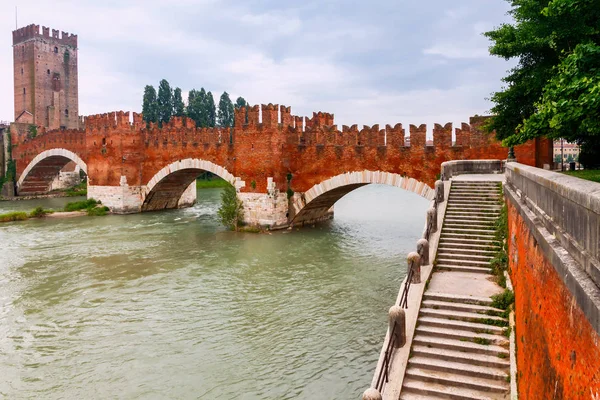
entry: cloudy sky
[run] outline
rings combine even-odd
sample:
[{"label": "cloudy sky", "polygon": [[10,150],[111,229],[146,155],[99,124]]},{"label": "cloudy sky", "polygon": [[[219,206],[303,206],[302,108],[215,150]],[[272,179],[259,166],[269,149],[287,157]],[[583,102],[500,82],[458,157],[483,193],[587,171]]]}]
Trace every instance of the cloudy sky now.
[{"label": "cloudy sky", "polygon": [[15,6],[18,2],[18,27],[33,23],[78,34],[80,114],[85,115],[117,110],[140,111],[144,84],[157,84],[162,77],[183,90],[204,87],[214,93],[216,102],[223,91],[228,91],[233,99],[242,94],[251,104],[272,103],[291,105],[293,114],[308,115],[320,110],[335,113],[337,124],[440,123],[466,121],[470,115],[485,113],[490,107],[487,97],[501,86],[500,79],[511,64],[487,54],[488,42],[481,34],[507,20],[508,3],[504,0],[381,0],[365,1],[343,0],[180,0],[176,2],[152,0],[76,0],[29,1],[1,0],[0,10],[0,120],[13,120],[12,30],[15,26]]}]

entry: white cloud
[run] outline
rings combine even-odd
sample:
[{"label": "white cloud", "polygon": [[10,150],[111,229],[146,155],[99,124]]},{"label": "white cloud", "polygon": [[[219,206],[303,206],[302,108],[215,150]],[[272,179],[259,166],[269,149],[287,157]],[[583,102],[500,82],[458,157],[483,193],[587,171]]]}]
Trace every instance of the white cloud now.
[{"label": "white cloud", "polygon": [[[371,4],[349,3],[342,0],[290,2],[251,1],[234,4],[219,0],[181,0],[175,3],[156,0],[115,1],[59,0],[44,2],[20,0],[19,7],[21,26],[32,22],[79,34],[80,114],[91,114],[121,109],[140,111],[143,87],[165,78],[173,85],[181,87],[185,97],[190,89],[203,87],[212,91],[217,101],[221,91],[227,90],[233,99],[241,95],[252,103],[275,103],[291,105],[294,113],[308,115],[317,110],[335,112],[338,124],[410,123],[460,121],[475,113],[483,114],[490,105],[483,99],[500,87],[500,78],[507,68],[502,60],[493,59],[487,55],[487,42],[480,33],[505,20],[506,3],[502,0],[494,0],[482,5],[479,0],[467,0],[460,8],[443,1],[401,3],[391,0]],[[7,16],[0,26],[0,120],[13,120],[13,75],[11,39],[13,4],[1,2],[0,15]]]}]

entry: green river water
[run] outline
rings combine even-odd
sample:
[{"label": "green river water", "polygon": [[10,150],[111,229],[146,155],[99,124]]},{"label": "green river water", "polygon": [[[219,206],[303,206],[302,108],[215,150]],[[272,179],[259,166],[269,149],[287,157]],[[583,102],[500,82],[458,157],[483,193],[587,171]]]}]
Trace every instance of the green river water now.
[{"label": "green river water", "polygon": [[[263,234],[227,232],[216,220],[220,189],[198,190],[198,204],[192,208],[134,215],[37,220],[0,224],[0,399],[358,399],[370,383],[387,326],[387,311],[393,303],[406,270],[406,254],[414,249],[423,228],[428,200],[394,187],[370,185],[352,192],[335,204],[336,219],[312,228]],[[30,210],[39,205],[58,208],[74,198],[0,203],[0,213],[18,209]]]}]

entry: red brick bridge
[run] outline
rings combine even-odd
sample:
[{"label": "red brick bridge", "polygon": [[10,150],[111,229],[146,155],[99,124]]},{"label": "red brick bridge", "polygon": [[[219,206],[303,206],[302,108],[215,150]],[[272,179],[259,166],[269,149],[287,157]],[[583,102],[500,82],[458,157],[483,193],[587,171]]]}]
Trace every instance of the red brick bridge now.
[{"label": "red brick bridge", "polygon": [[[27,138],[28,125],[12,124],[13,159],[17,160],[17,195],[47,192],[53,180],[67,163],[74,161],[88,176],[88,196],[98,199],[118,214],[183,207],[194,203],[196,195],[194,181],[203,171],[209,171],[227,180],[237,188],[245,209],[245,218],[248,223],[275,226],[281,226],[319,220],[329,216],[331,207],[340,198],[354,189],[372,183],[388,184],[410,190],[430,200],[433,196],[433,185],[439,175],[441,162],[458,159],[505,159],[508,150],[479,129],[484,119],[475,117],[455,130],[455,143],[452,138],[452,124],[434,125],[432,146],[426,144],[426,125],[410,125],[408,136],[400,123],[383,129],[378,124],[360,129],[355,125],[337,130],[332,113],[314,113],[312,118],[293,116],[289,107],[268,104],[236,110],[234,128],[196,128],[193,120],[176,117],[162,128],[152,125],[147,129],[141,114],[133,113],[133,124],[128,113],[116,112],[86,117],[81,120],[82,129],[42,131],[34,138]],[[539,166],[552,160],[550,141],[536,140],[515,149],[519,162]]]}]

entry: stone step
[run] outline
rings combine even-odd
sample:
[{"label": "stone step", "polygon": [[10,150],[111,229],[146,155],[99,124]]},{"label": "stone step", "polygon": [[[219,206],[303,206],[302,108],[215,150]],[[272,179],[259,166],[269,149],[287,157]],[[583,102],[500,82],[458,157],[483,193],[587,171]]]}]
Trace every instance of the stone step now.
[{"label": "stone step", "polygon": [[446,217],[444,221],[445,226],[447,224],[467,226],[473,226],[489,228],[494,228],[495,222],[496,220],[491,218],[487,219],[465,219],[454,217]]},{"label": "stone step", "polygon": [[458,265],[436,264],[436,270],[444,271],[461,272],[476,273],[481,274],[492,275],[492,271],[491,268],[476,267],[462,266]]},{"label": "stone step", "polygon": [[442,249],[438,248],[437,256],[439,260],[445,259],[458,260],[479,261],[488,263],[485,265],[489,267],[489,263],[493,258],[493,252],[490,252],[490,254],[482,254],[468,253],[463,251],[457,250]]},{"label": "stone step", "polygon": [[497,190],[475,189],[464,189],[456,188],[450,191],[449,195],[457,195],[474,196],[491,197],[500,198],[501,194]]},{"label": "stone step", "polygon": [[495,228],[492,224],[488,223],[484,223],[477,221],[470,223],[472,224],[467,224],[459,222],[455,222],[451,220],[445,220],[442,228],[453,229],[472,229],[490,231],[494,232]]},{"label": "stone step", "polygon": [[416,329],[416,333],[420,335],[445,339],[453,339],[467,342],[478,343],[477,340],[485,340],[487,344],[480,342],[479,344],[487,345],[508,346],[508,339],[501,335],[482,333],[478,333],[466,330],[451,329],[438,327],[422,326],[418,326]]},{"label": "stone step", "polygon": [[[493,394],[476,390],[457,387],[450,387],[445,385],[429,382],[425,382],[415,379],[405,379],[400,398],[402,400],[442,399],[459,400],[496,400],[501,398],[499,397],[489,397]],[[411,397],[413,396],[420,396],[418,397]]]},{"label": "stone step", "polygon": [[443,349],[457,351],[466,353],[481,354],[491,356],[495,356],[499,358],[498,355],[502,355],[502,357],[509,357],[509,352],[506,348],[492,344],[488,345],[484,345],[452,339],[446,339],[417,335],[413,339],[413,345],[418,345],[430,348]]},{"label": "stone step", "polygon": [[498,218],[498,216],[492,213],[484,212],[478,214],[472,210],[468,211],[458,211],[460,210],[455,211],[447,210],[446,215],[445,213],[445,218],[451,218],[462,219],[466,218],[473,221],[484,221],[494,223]]},{"label": "stone step", "polygon": [[489,243],[488,241],[470,240],[453,240],[447,239],[442,241],[441,238],[439,248],[448,248],[448,247],[459,250],[465,249],[476,250],[491,251],[496,252],[501,249],[499,243]]},{"label": "stone step", "polygon": [[479,229],[471,227],[450,228],[446,226],[446,224],[445,223],[442,229],[442,233],[446,232],[449,233],[465,233],[480,234],[492,236],[495,236],[495,230],[491,229]]},{"label": "stone step", "polygon": [[453,244],[443,244],[438,246],[438,253],[461,254],[471,254],[475,255],[488,256],[492,257],[496,255],[500,248],[497,245],[496,247],[490,246],[483,246],[463,244],[457,242]]},{"label": "stone step", "polygon": [[492,210],[481,209],[452,207],[448,206],[446,214],[448,216],[452,216],[456,215],[465,216],[469,218],[474,216],[478,216],[496,219],[498,219],[500,213],[498,211]]},{"label": "stone step", "polygon": [[469,312],[481,314],[486,315],[500,315],[504,313],[504,310],[498,309],[493,307],[480,305],[476,304],[462,303],[451,302],[436,300],[427,299],[422,301],[422,307],[437,309],[445,309],[457,311]]},{"label": "stone step", "polygon": [[471,322],[450,320],[441,318],[429,317],[420,317],[417,323],[421,326],[426,326],[442,328],[450,328],[460,330],[468,330],[474,332],[491,332],[495,334],[502,334],[505,328],[497,326]]},{"label": "stone step", "polygon": [[499,197],[482,197],[476,196],[458,195],[454,195],[450,194],[449,199],[448,197],[449,202],[471,202],[484,204],[497,205],[499,204]]},{"label": "stone step", "polygon": [[499,247],[501,244],[488,238],[469,237],[453,234],[446,235],[440,235],[440,243],[455,242],[461,243],[466,245],[467,244],[478,245],[486,247]]},{"label": "stone step", "polygon": [[455,210],[459,208],[466,210],[471,210],[475,209],[488,212],[493,212],[497,213],[501,210],[501,206],[498,206],[498,203],[481,203],[451,200],[448,203],[448,210]]},{"label": "stone step", "polygon": [[462,266],[477,267],[486,268],[490,268],[490,259],[485,260],[481,260],[469,259],[467,260],[456,257],[448,258],[441,258],[439,254],[437,259],[438,265],[447,265]]},{"label": "stone step", "polygon": [[478,240],[484,243],[492,243],[499,244],[493,235],[476,234],[460,233],[442,232],[440,236],[440,240],[446,239],[461,240],[465,239],[468,240]]},{"label": "stone step", "polygon": [[451,183],[451,187],[466,186],[472,187],[475,186],[490,186],[500,188],[501,186],[501,182],[485,181],[461,181],[453,180]]},{"label": "stone step", "polygon": [[427,369],[415,368],[409,367],[406,371],[405,375],[410,378],[424,382],[432,383],[436,383],[453,387],[458,387],[477,390],[484,392],[507,393],[509,389],[509,384],[506,382],[500,382],[493,380],[482,378],[466,377],[452,373],[431,371]]},{"label": "stone step", "polygon": [[508,358],[501,358],[496,355],[486,355],[470,353],[445,349],[435,349],[418,345],[411,348],[413,356],[419,356],[434,357],[441,360],[466,363],[467,362],[476,365],[498,368],[510,368],[510,362]]},{"label": "stone step", "polygon": [[506,382],[507,376],[508,376],[507,371],[498,368],[475,365],[470,365],[470,363],[465,363],[457,361],[453,361],[441,360],[431,356],[414,356],[408,362],[409,368],[413,367],[416,368],[442,372],[446,372],[467,377],[471,377],[488,379],[494,381]]},{"label": "stone step", "polygon": [[498,324],[502,324],[507,325],[508,321],[504,318],[498,316],[477,314],[479,313],[458,311],[426,308],[421,307],[419,316],[420,315],[439,318],[445,318],[451,320],[458,320],[463,321],[480,323],[484,323],[484,320],[493,321]]},{"label": "stone step", "polygon": [[438,292],[428,291],[424,293],[424,299],[466,304],[475,304],[484,305],[488,306],[492,304],[492,300],[487,297],[467,296]]}]

